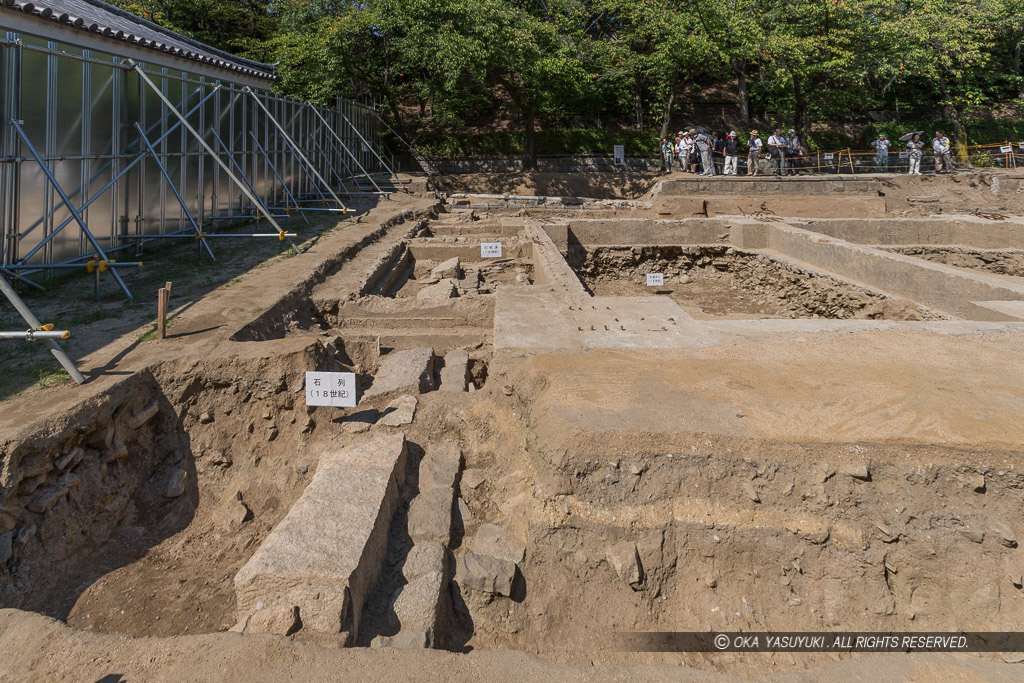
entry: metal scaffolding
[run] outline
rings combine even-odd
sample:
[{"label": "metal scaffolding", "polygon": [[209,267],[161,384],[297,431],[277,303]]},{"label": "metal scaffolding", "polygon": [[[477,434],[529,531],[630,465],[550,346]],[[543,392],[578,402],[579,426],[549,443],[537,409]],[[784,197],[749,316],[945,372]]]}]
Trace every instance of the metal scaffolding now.
[{"label": "metal scaffolding", "polygon": [[[297,234],[277,221],[295,211],[307,224],[310,210],[344,215],[353,212],[342,199],[357,194],[388,194],[372,175],[394,172],[372,146],[384,127],[371,108],[338,97],[331,108],[275,95],[267,90],[275,81],[274,67],[239,58],[198,43],[96,0],[81,0],[82,18],[56,12],[43,1],[0,4],[0,140],[0,290],[29,325],[25,331],[0,331],[0,338],[44,342],[77,382],[84,380],[55,341],[71,333],[40,324],[14,289],[17,283],[43,291],[53,274],[81,268],[93,276],[98,300],[100,275],[112,278],[126,297],[133,296],[119,272],[142,265],[136,260],[119,260],[118,254],[152,240],[195,239],[199,253],[215,261],[214,238],[274,238],[288,241],[298,253]],[[231,219],[266,219],[270,231],[217,231]],[[374,191],[362,191],[368,180]]]}]

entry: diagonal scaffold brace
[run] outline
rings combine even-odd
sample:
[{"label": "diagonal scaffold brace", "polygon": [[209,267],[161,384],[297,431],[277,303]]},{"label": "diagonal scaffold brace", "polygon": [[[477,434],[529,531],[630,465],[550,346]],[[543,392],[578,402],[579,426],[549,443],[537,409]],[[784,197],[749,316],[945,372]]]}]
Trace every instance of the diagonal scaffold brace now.
[{"label": "diagonal scaffold brace", "polygon": [[53,325],[42,325],[10,284],[5,276],[0,275],[0,290],[19,313],[29,326],[29,330],[14,333],[0,332],[0,339],[9,338],[31,341],[41,341],[77,384],[83,384],[86,380],[74,363],[54,340],[70,338],[70,332],[65,330],[53,330]]},{"label": "diagonal scaffold brace", "polygon": [[133,60],[126,61],[165,105],[173,115],[177,117],[184,128],[189,131],[226,175],[240,190],[277,231],[278,238],[282,240],[288,239],[293,249],[299,254],[303,253],[300,247],[292,240],[296,233],[288,233],[281,227],[270,213],[264,209],[261,202],[253,194],[246,185],[242,183],[197,130],[193,127],[156,84],[149,77],[141,65]]},{"label": "diagonal scaffold brace", "polygon": [[381,164],[388,172],[393,180],[404,190],[405,186],[397,174],[387,163],[364,136],[360,132],[356,126],[339,110],[338,115],[346,122],[356,135],[373,155],[379,160]]},{"label": "diagonal scaffold brace", "polygon": [[[373,178],[362,165],[357,158],[349,149],[327,121],[312,103],[307,102],[313,112],[323,124],[325,128],[340,145],[343,150],[369,180],[378,193],[382,194],[388,199],[390,199],[390,194],[383,191]],[[358,179],[352,174],[353,179],[358,183]],[[351,175],[351,168],[349,170]],[[344,164],[343,156],[342,160]]]},{"label": "diagonal scaffold brace", "polygon": [[183,199],[175,185],[156,151],[149,141],[141,125],[135,121],[135,126],[143,144],[156,163],[161,173],[168,184],[180,205],[190,224],[196,234],[196,238],[206,250],[211,260],[215,262],[216,259],[209,245],[206,240],[202,230],[195,220],[185,201]]},{"label": "diagonal scaffold brace", "polygon": [[[256,148],[260,153],[279,183],[281,184],[284,191],[304,221],[309,225],[309,220],[304,214],[301,206],[271,160],[269,156],[252,131],[248,131]],[[285,208],[286,213],[289,208],[286,201]]]},{"label": "diagonal scaffold brace", "polygon": [[356,211],[347,207],[338,196],[319,172],[310,162],[306,156],[288,133],[272,114],[251,88],[246,86],[245,91],[250,94],[257,105],[265,114],[292,149],[294,154],[299,158],[300,162],[305,164],[312,173],[323,185],[328,191],[336,202],[341,208],[339,212],[343,214],[352,213]]},{"label": "diagonal scaffold brace", "polygon": [[[81,215],[58,181],[31,142],[18,121],[11,118],[11,125],[36,161],[39,165],[43,173],[55,190],[86,238],[95,250],[98,258],[106,263],[111,261],[89,229]],[[133,296],[116,269],[110,269],[111,274],[128,299],[132,300]]]}]

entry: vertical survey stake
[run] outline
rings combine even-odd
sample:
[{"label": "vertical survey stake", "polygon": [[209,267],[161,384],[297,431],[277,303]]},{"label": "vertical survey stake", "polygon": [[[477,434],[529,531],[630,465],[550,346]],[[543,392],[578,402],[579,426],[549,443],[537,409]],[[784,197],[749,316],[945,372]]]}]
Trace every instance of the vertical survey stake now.
[{"label": "vertical survey stake", "polygon": [[664,286],[664,273],[647,273],[646,276],[646,283],[648,287],[657,286]]},{"label": "vertical survey stake", "polygon": [[492,243],[481,243],[480,248],[480,254],[481,258],[502,258],[502,244],[499,242],[494,242]]},{"label": "vertical survey stake", "polygon": [[356,378],[355,373],[345,372],[326,372],[306,371],[305,392],[306,406],[356,407]]}]

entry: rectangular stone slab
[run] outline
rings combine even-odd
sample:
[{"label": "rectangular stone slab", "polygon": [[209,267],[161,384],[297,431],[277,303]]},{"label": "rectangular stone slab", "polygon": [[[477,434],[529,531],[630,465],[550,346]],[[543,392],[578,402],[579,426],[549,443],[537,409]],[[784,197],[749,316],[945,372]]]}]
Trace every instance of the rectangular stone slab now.
[{"label": "rectangular stone slab", "polygon": [[400,489],[405,473],[407,450],[404,434],[371,435],[321,454],[314,477],[300,497],[234,579],[239,616],[242,621],[259,608],[280,604],[297,605],[303,628],[326,633],[349,632],[350,643],[357,636],[359,617],[366,599],[377,579],[386,550],[388,529],[399,500]]}]

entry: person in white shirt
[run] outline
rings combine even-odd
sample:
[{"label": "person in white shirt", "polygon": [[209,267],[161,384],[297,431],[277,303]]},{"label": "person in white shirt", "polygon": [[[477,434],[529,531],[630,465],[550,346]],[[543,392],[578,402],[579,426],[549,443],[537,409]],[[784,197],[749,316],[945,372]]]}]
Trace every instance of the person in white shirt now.
[{"label": "person in white shirt", "polygon": [[752,130],[747,143],[748,149],[748,166],[747,171],[748,175],[754,176],[758,175],[758,170],[760,154],[763,144],[760,138],[757,130]]},{"label": "person in white shirt", "polygon": [[683,132],[681,136],[680,144],[678,146],[678,153],[680,161],[681,170],[684,172],[691,172],[690,163],[690,158],[693,145],[693,141],[688,132]]},{"label": "person in white shirt", "polygon": [[950,142],[942,130],[935,131],[935,137],[932,142],[933,149],[935,156],[936,173],[942,173],[944,166],[946,171],[951,173],[955,170],[950,149]]},{"label": "person in white shirt", "polygon": [[876,172],[883,173],[888,173],[889,151],[891,144],[884,133],[879,133],[878,139],[871,143],[876,151]]},{"label": "person in white shirt", "polygon": [[773,174],[778,176],[782,175],[785,169],[785,154],[787,146],[786,138],[782,135],[781,129],[776,128],[768,140],[769,153],[773,170]]},{"label": "person in white shirt", "polygon": [[923,154],[922,149],[924,144],[919,133],[915,133],[907,144],[909,163],[909,169],[908,174],[913,175],[921,175],[920,170],[920,165]]}]

